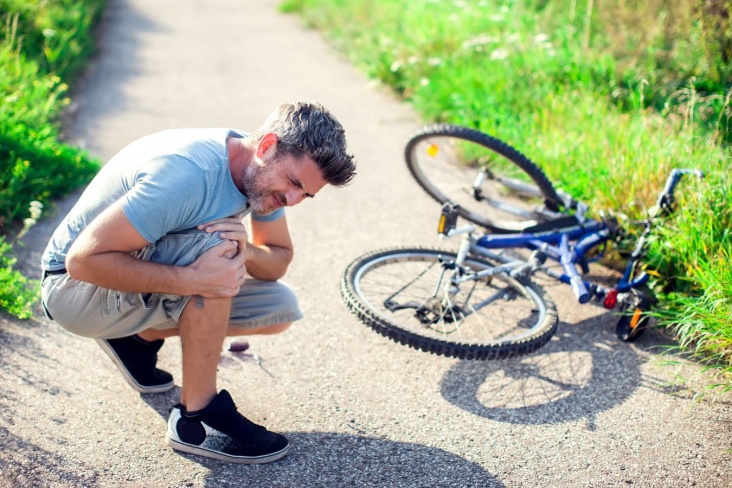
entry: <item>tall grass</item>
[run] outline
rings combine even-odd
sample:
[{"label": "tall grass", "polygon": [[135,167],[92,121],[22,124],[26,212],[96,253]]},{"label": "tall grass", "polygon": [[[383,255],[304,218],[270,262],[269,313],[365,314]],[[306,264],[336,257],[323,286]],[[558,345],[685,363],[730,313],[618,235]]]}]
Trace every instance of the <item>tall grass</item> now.
[{"label": "tall grass", "polygon": [[[694,4],[681,0],[619,0],[602,3],[590,0],[525,1],[471,0],[349,0],[287,0],[281,8],[299,12],[306,23],[320,29],[367,74],[389,86],[412,103],[427,121],[444,121],[470,126],[506,140],[540,164],[556,185],[597,208],[629,208],[637,218],[643,207],[652,207],[669,171],[676,166],[704,169],[708,176],[704,182],[685,180],[679,185],[679,212],[662,235],[652,243],[649,265],[656,276],[664,312],[659,323],[677,330],[683,347],[720,361],[720,367],[732,374],[731,343],[703,338],[717,337],[719,328],[729,331],[732,284],[725,272],[728,229],[732,226],[730,180],[726,175],[730,162],[732,75],[731,0],[711,0]],[[702,345],[705,341],[719,352],[713,354]],[[687,324],[698,324],[692,334]]]},{"label": "tall grass", "polygon": [[93,48],[92,25],[99,18],[104,0],[0,0],[0,307],[21,318],[29,318],[38,295],[38,282],[25,277],[14,269],[15,259],[12,255],[13,233],[21,227],[20,222],[34,222],[38,216],[34,214],[41,202],[49,203],[52,198],[62,196],[91,179],[98,169],[98,162],[91,160],[85,152],[63,144],[60,137],[59,116],[69,100],[66,94],[69,82],[74,80]]}]

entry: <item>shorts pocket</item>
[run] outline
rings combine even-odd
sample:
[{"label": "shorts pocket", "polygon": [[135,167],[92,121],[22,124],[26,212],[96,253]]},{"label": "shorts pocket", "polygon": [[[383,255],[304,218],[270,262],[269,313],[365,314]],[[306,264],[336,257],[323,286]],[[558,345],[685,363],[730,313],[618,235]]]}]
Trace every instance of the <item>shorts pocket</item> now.
[{"label": "shorts pocket", "polygon": [[101,309],[103,317],[117,317],[141,306],[141,299],[139,294],[123,292],[107,289],[100,289]]}]

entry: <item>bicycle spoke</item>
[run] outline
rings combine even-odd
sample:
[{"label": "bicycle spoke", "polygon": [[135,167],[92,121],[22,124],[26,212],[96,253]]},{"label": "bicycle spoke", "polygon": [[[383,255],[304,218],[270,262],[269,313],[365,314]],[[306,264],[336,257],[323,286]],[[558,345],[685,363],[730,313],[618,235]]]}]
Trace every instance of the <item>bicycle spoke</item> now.
[{"label": "bicycle spoke", "polygon": [[459,205],[459,214],[468,220],[499,231],[512,231],[534,225],[551,217],[538,210],[547,205],[555,212],[559,207],[559,198],[550,182],[539,168],[523,155],[503,142],[474,130],[452,126],[435,126],[424,130],[410,139],[405,152],[408,167],[417,181],[433,198],[442,203],[450,202]]}]

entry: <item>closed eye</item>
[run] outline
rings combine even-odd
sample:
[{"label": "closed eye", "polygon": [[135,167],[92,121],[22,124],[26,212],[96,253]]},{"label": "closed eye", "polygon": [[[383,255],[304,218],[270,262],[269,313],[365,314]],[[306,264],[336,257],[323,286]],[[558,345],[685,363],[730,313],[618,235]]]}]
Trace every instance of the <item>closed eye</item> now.
[{"label": "closed eye", "polygon": [[[301,190],[305,191],[304,190],[302,183],[298,180],[292,179],[290,179],[290,183]],[[304,193],[307,198],[313,198],[316,196],[308,193]]]}]

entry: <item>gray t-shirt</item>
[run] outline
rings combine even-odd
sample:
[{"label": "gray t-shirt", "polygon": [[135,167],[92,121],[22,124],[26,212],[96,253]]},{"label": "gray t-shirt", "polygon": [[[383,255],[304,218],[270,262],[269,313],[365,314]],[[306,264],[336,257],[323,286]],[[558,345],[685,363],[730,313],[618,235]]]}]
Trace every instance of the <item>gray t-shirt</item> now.
[{"label": "gray t-shirt", "polygon": [[[42,257],[43,268],[49,270],[64,269],[65,258],[72,243],[89,223],[114,202],[119,201],[125,214],[137,231],[151,244],[165,235],[191,229],[205,222],[236,215],[242,218],[250,212],[246,197],[235,186],[230,170],[226,141],[229,136],[244,138],[248,134],[232,129],[173,129],[143,137],[123,149],[106,164],[85,190],[77,203],[55,231]],[[273,221],[285,214],[282,208],[266,216],[252,215],[255,220]]]}]

